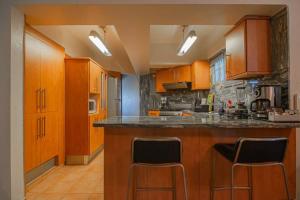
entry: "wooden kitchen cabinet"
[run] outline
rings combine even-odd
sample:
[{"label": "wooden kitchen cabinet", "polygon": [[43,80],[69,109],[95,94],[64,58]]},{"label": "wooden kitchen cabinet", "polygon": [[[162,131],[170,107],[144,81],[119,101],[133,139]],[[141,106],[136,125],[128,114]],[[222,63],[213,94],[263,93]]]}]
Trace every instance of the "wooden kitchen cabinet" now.
[{"label": "wooden kitchen cabinet", "polygon": [[57,154],[59,146],[58,147],[59,141],[59,123],[58,114],[55,112],[47,112],[46,114],[42,114],[41,117],[41,132],[40,136],[41,142],[40,150],[41,156],[41,160],[46,161],[52,158]]},{"label": "wooden kitchen cabinet", "polygon": [[193,62],[193,63],[191,67],[192,86],[192,90],[206,90],[210,89],[210,66],[208,62],[209,61],[199,61],[201,60]]},{"label": "wooden kitchen cabinet", "polygon": [[90,64],[90,93],[92,93],[99,94],[100,92],[100,75],[101,71],[99,67],[99,66],[92,61],[88,64]]},{"label": "wooden kitchen cabinet", "polygon": [[63,48],[29,26],[26,26],[24,39],[25,47],[24,88],[24,141],[25,160],[24,158],[25,173],[39,166],[50,159],[56,158],[59,164],[64,164],[64,87],[64,59],[65,53]]},{"label": "wooden kitchen cabinet", "polygon": [[93,127],[93,123],[97,121],[101,120],[101,119],[100,115],[91,115],[89,116],[90,132],[90,152],[91,154],[96,151],[99,147],[100,146],[104,144],[104,128],[97,127]]},{"label": "wooden kitchen cabinet", "polygon": [[271,74],[270,49],[270,26],[269,17],[248,17],[246,16],[238,22],[234,28],[226,34],[226,75],[228,80],[241,79],[246,79]]},{"label": "wooden kitchen cabinet", "polygon": [[40,120],[41,120],[39,112],[34,114],[25,114],[24,117],[24,131],[25,135],[24,140],[25,149],[24,154],[24,168],[25,172],[27,172],[41,164],[40,145],[39,135],[41,134],[41,124]]},{"label": "wooden kitchen cabinet", "polygon": [[[107,110],[107,73],[105,69],[90,58],[65,58],[66,80],[66,136],[65,140],[66,146],[66,164],[87,164],[94,154],[98,152],[103,146],[104,131],[99,128],[93,128],[93,122],[106,118]],[[88,103],[89,99],[95,100],[97,108],[95,113],[89,113]]]},{"label": "wooden kitchen cabinet", "polygon": [[191,66],[189,65],[183,65],[185,66],[180,66],[173,68],[174,78],[174,82],[191,82]]},{"label": "wooden kitchen cabinet", "polygon": [[186,65],[184,66],[179,66],[172,68],[162,69],[157,71],[156,74],[156,92],[166,92],[165,88],[163,86],[164,83],[186,82],[191,82],[191,69],[190,65]]},{"label": "wooden kitchen cabinet", "polygon": [[174,82],[174,73],[172,68],[168,68],[166,69],[162,69],[157,71],[156,74],[156,92],[166,92],[165,88],[163,87],[163,83],[170,83]]}]

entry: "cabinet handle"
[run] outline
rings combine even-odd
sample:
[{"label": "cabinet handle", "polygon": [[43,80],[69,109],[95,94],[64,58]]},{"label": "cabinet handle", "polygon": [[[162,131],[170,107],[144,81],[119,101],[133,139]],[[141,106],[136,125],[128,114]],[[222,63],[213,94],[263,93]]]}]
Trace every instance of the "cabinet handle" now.
[{"label": "cabinet handle", "polygon": [[42,109],[45,109],[46,107],[46,89],[42,89],[41,92],[41,94],[42,98],[41,96],[42,102],[42,107],[41,105]]},{"label": "cabinet handle", "polygon": [[44,90],[44,109],[46,109],[47,105],[47,92],[45,88]]},{"label": "cabinet handle", "polygon": [[46,117],[43,117],[43,135],[45,138],[46,132]]},{"label": "cabinet handle", "polygon": [[40,109],[40,89],[37,89],[36,92],[36,108],[38,112]]},{"label": "cabinet handle", "polygon": [[39,109],[41,113],[42,110],[42,90],[40,87],[39,92]]},{"label": "cabinet handle", "polygon": [[37,128],[36,139],[39,139],[40,135],[41,127],[40,128],[41,124],[40,121],[41,123],[41,118],[38,118],[37,121]]}]

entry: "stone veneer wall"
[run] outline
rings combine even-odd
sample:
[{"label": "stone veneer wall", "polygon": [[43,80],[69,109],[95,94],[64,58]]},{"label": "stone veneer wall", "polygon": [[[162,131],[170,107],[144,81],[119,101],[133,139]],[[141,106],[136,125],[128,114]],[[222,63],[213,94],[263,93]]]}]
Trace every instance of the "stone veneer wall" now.
[{"label": "stone veneer wall", "polygon": [[215,93],[215,106],[217,110],[220,105],[222,101],[225,102],[230,98],[233,102],[237,102],[236,95],[236,88],[242,86],[246,86],[247,102],[246,101],[248,107],[251,101],[255,99],[253,89],[256,84],[278,84],[282,85],[282,104],[284,108],[288,108],[289,100],[288,92],[289,90],[288,84],[289,84],[288,78],[289,74],[289,63],[288,40],[287,13],[287,9],[284,9],[271,18],[271,48],[272,50],[271,55],[272,75],[260,79],[256,79],[257,83],[253,85],[253,80],[245,81],[226,81],[220,84],[215,85],[211,90],[211,92]]},{"label": "stone veneer wall", "polygon": [[[247,103],[246,101],[248,107],[253,99],[254,101],[254,88],[256,84],[278,84],[282,85],[282,102],[284,108],[288,108],[288,93],[289,89],[288,84],[289,64],[288,39],[287,14],[287,10],[284,9],[271,18],[271,46],[272,50],[271,55],[272,75],[260,79],[256,79],[257,83],[253,84],[253,80],[243,81],[225,81],[212,87],[211,92],[215,93],[215,110],[217,110],[223,100],[224,103],[229,99],[236,103],[236,88],[242,86],[246,86]],[[197,97],[207,97],[209,91],[188,91],[186,90],[160,94],[155,92],[155,79],[152,73],[140,76],[140,115],[147,115],[147,111],[150,109],[159,109],[160,96],[168,96],[168,99],[172,101],[179,101],[182,99],[186,102],[192,103]]]}]

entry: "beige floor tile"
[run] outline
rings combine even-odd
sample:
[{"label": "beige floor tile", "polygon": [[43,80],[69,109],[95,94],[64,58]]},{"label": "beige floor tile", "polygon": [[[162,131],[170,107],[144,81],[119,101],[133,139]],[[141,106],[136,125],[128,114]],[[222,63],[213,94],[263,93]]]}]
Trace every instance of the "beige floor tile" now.
[{"label": "beige floor tile", "polygon": [[52,169],[37,179],[37,180],[26,186],[26,200],[77,200],[75,199],[82,200],[104,200],[104,194],[103,196],[104,188],[103,186],[104,182],[104,158],[102,151],[89,165],[81,166],[68,166],[56,167]]}]

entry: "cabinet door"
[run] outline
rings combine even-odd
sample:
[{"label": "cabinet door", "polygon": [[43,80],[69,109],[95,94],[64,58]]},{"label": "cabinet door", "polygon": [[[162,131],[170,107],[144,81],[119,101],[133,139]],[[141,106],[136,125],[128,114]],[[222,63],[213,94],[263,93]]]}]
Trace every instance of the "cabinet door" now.
[{"label": "cabinet door", "polygon": [[42,114],[41,123],[41,130],[42,128],[41,136],[41,161],[43,162],[47,161],[52,158],[58,154],[58,143],[59,125],[59,121],[58,113],[56,112],[47,112],[49,113]]},{"label": "cabinet door", "polygon": [[192,90],[205,89],[210,89],[210,67],[208,62],[206,61],[195,61],[192,65]]},{"label": "cabinet door", "polygon": [[91,115],[89,118],[89,126],[90,142],[90,153],[92,153],[99,147],[100,143],[100,136],[99,132],[100,134],[99,128],[92,127],[94,122],[99,120],[99,115]]},{"label": "cabinet door", "polygon": [[175,82],[191,82],[191,69],[190,65],[185,65],[187,66],[181,66],[174,68],[174,74]]},{"label": "cabinet door", "polygon": [[64,52],[50,45],[43,42],[41,52],[42,50],[41,69],[41,81],[42,89],[41,93],[42,99],[41,103],[42,105],[42,112],[57,112],[59,107],[59,101],[61,94],[60,90],[63,90],[64,84]]},{"label": "cabinet door", "polygon": [[25,114],[24,117],[24,168],[25,172],[27,172],[39,165],[41,161],[40,154],[40,144],[39,142],[41,134],[41,118],[40,114]]},{"label": "cabinet door", "polygon": [[156,72],[156,92],[166,92],[165,88],[163,87],[163,83],[170,83],[175,81],[174,78],[174,73],[173,69],[163,69]]},{"label": "cabinet door", "polygon": [[100,67],[95,64],[94,62],[90,61],[90,93],[97,93],[97,95],[100,91]]},{"label": "cabinet door", "polygon": [[41,54],[40,52],[41,44],[40,40],[37,39],[27,33],[25,33],[25,57],[24,80],[24,113],[27,114],[32,114],[38,112],[40,112],[41,98],[41,89],[40,91],[41,85]]},{"label": "cabinet door", "polygon": [[226,37],[226,54],[228,57],[230,65],[228,65],[229,69],[227,69],[229,77],[232,77],[246,72],[247,71],[246,64],[246,51],[245,28],[245,22],[242,22],[242,23],[232,30]]}]

